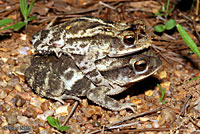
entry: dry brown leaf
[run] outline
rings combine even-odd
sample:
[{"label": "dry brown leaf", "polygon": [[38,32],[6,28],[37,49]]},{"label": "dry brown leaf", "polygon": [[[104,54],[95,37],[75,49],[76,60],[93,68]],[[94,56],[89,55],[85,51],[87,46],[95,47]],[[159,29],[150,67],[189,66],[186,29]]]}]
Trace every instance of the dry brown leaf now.
[{"label": "dry brown leaf", "polygon": [[49,10],[49,8],[48,8],[41,4],[42,5],[36,4],[38,5],[34,6],[32,12],[34,13],[38,13],[39,15],[43,15],[42,16],[47,14]]},{"label": "dry brown leaf", "polygon": [[196,29],[199,33],[200,31],[200,25],[196,25]]},{"label": "dry brown leaf", "polygon": [[130,5],[131,7],[142,10],[145,10],[149,12],[154,12],[152,13],[158,12],[156,11],[161,9],[161,6],[158,2],[154,1],[142,1],[140,2],[131,2]]},{"label": "dry brown leaf", "polygon": [[92,0],[62,0],[68,3],[74,7],[80,7],[88,5],[90,3],[94,3],[94,1]]}]

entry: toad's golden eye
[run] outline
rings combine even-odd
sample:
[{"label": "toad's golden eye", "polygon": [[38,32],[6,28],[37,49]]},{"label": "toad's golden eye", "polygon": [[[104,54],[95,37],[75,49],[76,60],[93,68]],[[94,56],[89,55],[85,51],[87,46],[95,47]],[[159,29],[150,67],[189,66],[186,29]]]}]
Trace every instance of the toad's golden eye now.
[{"label": "toad's golden eye", "polygon": [[141,60],[136,61],[134,65],[136,71],[144,71],[147,67],[147,61],[143,59],[139,59]]},{"label": "toad's golden eye", "polygon": [[135,36],[131,35],[126,35],[125,37],[124,35],[123,43],[124,41],[125,45],[128,45],[129,46],[134,44],[135,40]]}]

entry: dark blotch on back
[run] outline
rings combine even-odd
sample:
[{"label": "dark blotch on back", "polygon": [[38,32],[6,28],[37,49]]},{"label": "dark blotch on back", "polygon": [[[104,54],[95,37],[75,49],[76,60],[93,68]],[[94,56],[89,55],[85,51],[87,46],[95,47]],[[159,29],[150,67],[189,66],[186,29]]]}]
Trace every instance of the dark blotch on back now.
[{"label": "dark blotch on back", "polygon": [[74,72],[72,71],[70,71],[65,74],[65,78],[68,80],[72,80],[70,79],[74,76]]},{"label": "dark blotch on back", "polygon": [[83,77],[83,78],[77,81],[76,82],[72,87],[73,88],[69,91],[67,91],[69,94],[74,95],[81,96],[85,93],[83,92],[86,92],[90,87],[91,82],[85,77]]},{"label": "dark blotch on back", "polygon": [[41,33],[41,38],[39,39],[43,39],[46,38],[49,33],[49,30],[42,30]]},{"label": "dark blotch on back", "polygon": [[81,44],[80,45],[81,48],[85,48],[88,44],[83,43]]}]

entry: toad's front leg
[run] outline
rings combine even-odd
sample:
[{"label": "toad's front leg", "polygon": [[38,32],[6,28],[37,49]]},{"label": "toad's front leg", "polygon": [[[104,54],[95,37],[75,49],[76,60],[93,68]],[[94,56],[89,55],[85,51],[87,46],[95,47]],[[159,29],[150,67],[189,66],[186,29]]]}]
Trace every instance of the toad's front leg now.
[{"label": "toad's front leg", "polygon": [[121,103],[118,101],[108,96],[107,94],[110,90],[109,88],[104,86],[100,86],[100,87],[93,88],[87,91],[86,95],[88,99],[101,106],[109,109],[115,111],[119,111],[125,109],[130,109],[134,112],[135,112],[134,108],[131,106],[135,106],[135,104],[133,103]]}]

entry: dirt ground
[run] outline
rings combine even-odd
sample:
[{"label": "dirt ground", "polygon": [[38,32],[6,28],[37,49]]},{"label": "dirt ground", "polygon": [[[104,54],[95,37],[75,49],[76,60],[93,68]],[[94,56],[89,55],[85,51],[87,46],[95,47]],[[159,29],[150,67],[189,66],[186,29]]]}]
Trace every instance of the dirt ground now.
[{"label": "dirt ground", "polygon": [[[6,30],[0,32],[0,134],[16,134],[21,133],[34,134],[65,133],[76,134],[85,133],[92,134],[96,133],[113,134],[133,134],[164,134],[173,133],[188,134],[190,133],[195,134],[200,133],[200,78],[200,58],[190,50],[181,37],[176,28],[160,33],[155,32],[153,27],[159,24],[164,24],[166,20],[173,19],[184,27],[188,33],[196,43],[199,48],[200,41],[200,22],[198,4],[198,0],[189,2],[185,0],[171,0],[169,8],[175,8],[169,14],[167,18],[164,16],[155,16],[155,13],[162,8],[162,6],[167,4],[167,0],[137,1],[139,0],[106,0],[100,1],[84,0],[80,1],[66,0],[49,0],[47,1],[37,0],[30,15],[38,18],[29,22],[27,26],[18,31]],[[50,125],[47,121],[48,116],[59,119],[60,123],[62,124],[71,110],[75,102],[74,100],[66,100],[64,105],[56,101],[41,97],[34,93],[25,80],[24,72],[30,65],[30,59],[35,53],[31,41],[31,36],[36,32],[46,27],[52,20],[56,18],[54,25],[67,21],[67,20],[82,16],[92,16],[106,20],[117,21],[125,21],[142,20],[146,26],[146,34],[150,35],[152,39],[152,44],[151,48],[162,60],[163,64],[160,70],[150,77],[137,83],[132,87],[121,94],[113,97],[122,102],[129,101],[137,105],[135,114],[128,110],[123,110],[116,112],[103,108],[89,101],[84,97],[69,120],[65,125],[71,128],[63,132]],[[20,12],[20,3],[16,0],[0,0],[0,19],[7,18],[12,18],[17,22],[24,19]],[[156,85],[160,84],[161,88]]]}]

